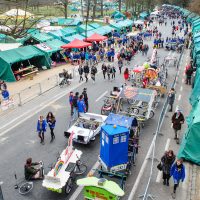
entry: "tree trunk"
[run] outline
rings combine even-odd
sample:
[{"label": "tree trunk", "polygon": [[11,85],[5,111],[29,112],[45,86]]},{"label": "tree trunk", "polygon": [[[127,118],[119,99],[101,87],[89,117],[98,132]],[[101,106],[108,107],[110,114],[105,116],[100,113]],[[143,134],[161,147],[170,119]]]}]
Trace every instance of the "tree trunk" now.
[{"label": "tree trunk", "polygon": [[103,6],[103,0],[101,0],[101,14],[102,18],[104,13],[102,12],[104,11]]},{"label": "tree trunk", "polygon": [[93,22],[96,16],[96,8],[97,0],[94,0],[93,11],[93,15],[92,20]]},{"label": "tree trunk", "polygon": [[66,20],[68,16],[68,11],[67,13],[68,9],[67,11],[68,6],[67,1],[65,1],[64,6],[64,16]]},{"label": "tree trunk", "polygon": [[122,0],[119,0],[119,11],[121,12]]}]

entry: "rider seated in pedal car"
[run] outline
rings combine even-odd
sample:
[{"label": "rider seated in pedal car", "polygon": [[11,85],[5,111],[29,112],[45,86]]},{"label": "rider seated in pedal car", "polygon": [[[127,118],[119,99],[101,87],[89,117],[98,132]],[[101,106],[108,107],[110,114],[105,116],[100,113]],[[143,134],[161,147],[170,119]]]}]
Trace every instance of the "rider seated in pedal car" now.
[{"label": "rider seated in pedal car", "polygon": [[43,175],[42,173],[40,164],[42,163],[38,162],[33,163],[32,161],[32,158],[28,158],[26,161],[26,163],[24,167],[25,171],[25,178],[26,180],[30,180],[43,179]]}]

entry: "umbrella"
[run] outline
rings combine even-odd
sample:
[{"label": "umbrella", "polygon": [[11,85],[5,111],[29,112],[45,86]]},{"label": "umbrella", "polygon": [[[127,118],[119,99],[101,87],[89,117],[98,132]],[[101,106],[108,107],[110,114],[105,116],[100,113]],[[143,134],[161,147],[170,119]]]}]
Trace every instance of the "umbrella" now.
[{"label": "umbrella", "polygon": [[68,48],[82,48],[86,47],[91,46],[91,43],[89,43],[82,41],[78,39],[74,39],[73,41],[68,44],[62,46],[60,47],[65,49]]},{"label": "umbrella", "polygon": [[94,34],[84,40],[85,41],[89,42],[98,41],[102,41],[108,39],[108,37],[100,35],[101,34],[94,33]]}]

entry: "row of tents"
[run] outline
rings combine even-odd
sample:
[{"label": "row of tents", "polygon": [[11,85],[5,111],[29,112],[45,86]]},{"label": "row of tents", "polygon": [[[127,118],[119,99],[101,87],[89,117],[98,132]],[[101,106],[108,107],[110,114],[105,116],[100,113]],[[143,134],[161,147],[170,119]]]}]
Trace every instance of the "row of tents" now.
[{"label": "row of tents", "polygon": [[[102,26],[97,23],[88,24],[88,28],[84,25],[79,26],[75,29],[69,27],[65,28],[55,31],[51,31],[47,33],[40,32],[36,29],[29,30],[28,36],[17,41],[20,43],[13,43],[16,45],[21,43],[24,44],[28,44],[27,41],[35,41],[34,45],[27,45],[21,47],[8,50],[4,51],[0,51],[0,79],[2,79],[9,82],[16,81],[16,78],[13,73],[13,66],[20,63],[28,60],[30,64],[34,63],[35,66],[40,67],[44,66],[47,68],[51,68],[51,54],[61,51],[63,46],[67,44],[71,44],[72,41],[79,39],[79,41],[83,41],[84,39],[89,37],[97,33],[103,36],[106,35],[114,30],[120,30],[127,26],[132,28],[133,21],[127,19],[118,24],[110,24],[110,26]],[[2,34],[0,38],[4,38],[6,36]],[[3,42],[0,46],[4,46]]]},{"label": "row of tents", "polygon": [[[178,156],[179,158],[183,158],[196,164],[200,165],[200,114],[199,116],[200,110],[200,16],[195,13],[191,12],[188,10],[181,8],[177,6],[173,6],[174,10],[175,9],[179,10],[181,13],[186,19],[188,23],[191,23],[192,27],[192,36],[191,55],[193,62],[193,66],[197,67],[196,68],[196,71],[195,78],[192,91],[190,97],[190,103],[192,107],[191,111],[186,121],[188,126],[183,138],[179,151]],[[168,5],[166,5],[171,7],[173,7],[169,5]]]}]

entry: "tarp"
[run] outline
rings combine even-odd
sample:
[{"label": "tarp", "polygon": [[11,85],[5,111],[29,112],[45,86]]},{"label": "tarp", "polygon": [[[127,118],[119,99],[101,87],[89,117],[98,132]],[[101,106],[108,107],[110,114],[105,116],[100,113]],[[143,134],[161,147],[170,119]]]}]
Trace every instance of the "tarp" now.
[{"label": "tarp", "polygon": [[58,25],[62,25],[60,26],[64,25],[71,26],[77,26],[81,24],[81,21],[78,19],[72,18],[74,19],[66,18],[68,19],[62,18],[58,18]]},{"label": "tarp", "polygon": [[84,42],[80,40],[76,39],[73,40],[73,41],[68,44],[62,46],[62,48],[82,48],[86,47],[91,46],[91,43]]},{"label": "tarp", "polygon": [[45,33],[38,33],[34,34],[30,37],[36,40],[41,43],[44,42],[49,41],[47,40],[51,40],[55,39],[51,36]]},{"label": "tarp", "polygon": [[[96,29],[89,31],[87,31],[87,37],[89,37],[97,32],[94,30]],[[86,38],[86,33],[85,32],[83,32],[81,33],[80,34],[85,37],[83,38]]]},{"label": "tarp", "polygon": [[146,12],[142,12],[141,14],[140,12],[140,18],[144,19],[150,15]]},{"label": "tarp", "polygon": [[200,102],[198,101],[193,107],[193,108],[187,120],[188,125],[188,129],[187,129],[181,144],[178,154],[178,158],[183,158],[196,164],[200,165],[200,155],[199,151],[200,143],[200,131],[199,133],[200,127],[200,114],[199,116],[200,110]]},{"label": "tarp", "polygon": [[85,25],[81,25],[76,28],[77,32],[81,33],[87,31],[85,30],[89,31],[94,30],[94,28],[88,25],[87,26]]},{"label": "tarp", "polygon": [[30,63],[38,67],[45,66],[48,68],[50,68],[50,64],[48,55],[40,50],[33,46],[24,46],[26,47],[22,47],[15,49],[9,50],[1,52],[0,53],[0,79],[4,80],[8,82],[12,82],[15,81],[15,77],[12,71],[11,67],[14,63],[32,59],[35,58],[34,63]]},{"label": "tarp", "polygon": [[86,38],[85,37],[81,35],[77,34],[74,35],[62,38],[62,41],[67,43],[71,42],[75,39],[78,39],[84,41],[82,40]]},{"label": "tarp", "polygon": [[27,18],[32,16],[34,15],[29,12],[25,12],[24,10],[20,9],[12,9],[8,11],[3,14],[2,16],[11,17],[20,17],[18,18],[23,17],[25,17],[26,15]]},{"label": "tarp", "polygon": [[0,51],[4,51],[14,49],[19,47],[23,45],[20,43],[1,43],[0,47]]},{"label": "tarp", "polygon": [[96,23],[91,23],[90,26],[95,29],[100,28],[102,26],[100,24]]},{"label": "tarp", "polygon": [[77,32],[75,28],[67,27],[60,30],[63,32],[68,34],[65,34],[65,36],[69,36],[72,35],[77,34]]},{"label": "tarp", "polygon": [[105,30],[106,35],[107,34],[111,33],[111,32],[115,29],[107,25],[106,26],[102,26],[101,29]]},{"label": "tarp", "polygon": [[84,40],[87,42],[99,41],[97,42],[102,41],[109,39],[108,38],[108,37],[100,35],[96,33],[95,33],[89,37]]},{"label": "tarp", "polygon": [[110,26],[117,30],[119,30],[123,29],[124,26],[119,22],[118,23],[112,22],[111,21]]},{"label": "tarp", "polygon": [[200,22],[199,24],[193,27],[192,32],[194,33],[195,32],[199,32],[200,30]]}]

